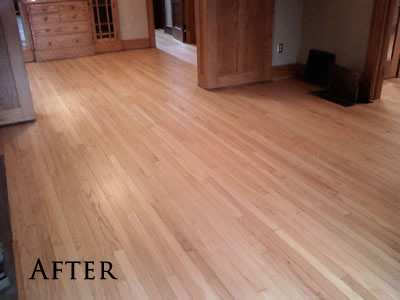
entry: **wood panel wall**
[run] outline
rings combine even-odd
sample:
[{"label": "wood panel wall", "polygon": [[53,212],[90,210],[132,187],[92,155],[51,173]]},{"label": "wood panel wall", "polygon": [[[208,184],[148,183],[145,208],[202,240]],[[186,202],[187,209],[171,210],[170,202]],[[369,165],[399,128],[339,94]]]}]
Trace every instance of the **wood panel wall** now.
[{"label": "wood panel wall", "polygon": [[198,50],[199,86],[209,89],[224,87],[256,82],[271,80],[272,50],[273,0],[196,0],[196,23]]}]

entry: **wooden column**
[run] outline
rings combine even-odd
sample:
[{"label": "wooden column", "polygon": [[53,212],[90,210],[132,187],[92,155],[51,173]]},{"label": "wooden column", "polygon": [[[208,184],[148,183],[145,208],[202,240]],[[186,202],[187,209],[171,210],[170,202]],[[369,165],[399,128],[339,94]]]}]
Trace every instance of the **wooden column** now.
[{"label": "wooden column", "polygon": [[198,56],[199,86],[209,89],[238,85],[250,83],[266,81],[271,79],[272,54],[272,40],[273,10],[274,0],[196,0],[196,21]]}]

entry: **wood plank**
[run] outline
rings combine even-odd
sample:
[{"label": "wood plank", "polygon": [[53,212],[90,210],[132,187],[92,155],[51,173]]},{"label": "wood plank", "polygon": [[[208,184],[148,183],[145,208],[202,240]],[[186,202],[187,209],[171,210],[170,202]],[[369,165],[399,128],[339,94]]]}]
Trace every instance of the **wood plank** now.
[{"label": "wood plank", "polygon": [[[184,51],[159,35],[164,49],[147,49],[45,63],[27,64],[38,117],[37,123],[0,129],[0,153],[5,154],[12,225],[21,267],[16,270],[26,299],[186,299],[364,299],[398,299],[400,295],[399,277],[400,273],[400,205],[398,199],[400,175],[400,80],[385,82],[383,99],[370,104],[346,108],[322,100],[309,93],[319,88],[295,79],[209,92],[197,86],[196,66],[188,61],[196,51],[193,47]],[[28,280],[37,257],[41,257],[48,267],[51,261],[81,258],[112,261],[119,281],[72,281],[66,279],[50,282]],[[175,48],[183,57],[171,55]]]},{"label": "wood plank", "polygon": [[220,0],[216,1],[202,0],[197,0],[197,35],[199,39],[198,48],[199,83],[201,87],[210,89],[271,80],[272,54],[272,25],[274,1],[252,1]]}]

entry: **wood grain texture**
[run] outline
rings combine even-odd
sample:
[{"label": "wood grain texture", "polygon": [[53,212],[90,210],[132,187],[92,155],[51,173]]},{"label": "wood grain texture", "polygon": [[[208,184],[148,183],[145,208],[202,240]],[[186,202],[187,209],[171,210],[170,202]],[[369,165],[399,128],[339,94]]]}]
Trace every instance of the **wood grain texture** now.
[{"label": "wood grain texture", "polygon": [[266,1],[226,0],[211,1],[207,0],[196,0],[196,25],[198,44],[199,85],[208,89],[271,80],[272,52],[272,26],[274,1],[270,0]]},{"label": "wood grain texture", "polygon": [[[37,123],[0,129],[0,152],[5,154],[13,231],[21,263],[21,284],[26,299],[348,299],[400,299],[400,256],[400,122],[399,81],[387,82],[383,99],[372,104],[345,108],[308,94],[317,88],[297,80],[288,80],[210,92],[197,87],[195,66],[157,49],[145,49],[53,62],[29,64],[28,71],[38,115]],[[68,272],[62,273],[59,281],[28,280],[38,256],[48,267],[51,260],[111,260],[119,281],[70,281]]]},{"label": "wood grain texture", "polygon": [[[29,20],[32,33],[34,50],[35,57],[37,61],[44,61],[86,56],[95,54],[95,48],[92,27],[90,23],[91,15],[89,8],[88,1],[83,0],[75,1],[54,1],[50,3],[44,2],[30,2],[25,4],[26,8],[29,13]],[[103,48],[98,52],[104,52]],[[121,50],[120,44],[118,50]]]},{"label": "wood grain texture", "polygon": [[272,80],[279,80],[291,78],[296,77],[298,69],[298,64],[288,64],[290,65],[273,66],[271,70],[272,76]]},{"label": "wood grain texture", "polygon": [[375,0],[371,24],[366,61],[361,82],[360,95],[361,100],[375,101],[381,97],[383,85],[385,68],[390,39],[390,35],[392,32],[392,27],[395,10],[398,0]]}]

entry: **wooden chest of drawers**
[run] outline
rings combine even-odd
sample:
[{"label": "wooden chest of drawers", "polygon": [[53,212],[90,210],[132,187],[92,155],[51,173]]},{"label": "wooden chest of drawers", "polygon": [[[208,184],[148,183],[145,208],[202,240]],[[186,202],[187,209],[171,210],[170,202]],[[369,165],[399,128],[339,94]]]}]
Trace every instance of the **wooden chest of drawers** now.
[{"label": "wooden chest of drawers", "polygon": [[35,0],[37,1],[25,0],[27,7],[32,34],[36,59],[38,61],[54,60],[59,59],[93,55],[95,54],[92,28],[91,23],[91,17],[87,0],[71,0],[67,1],[53,0]]}]

